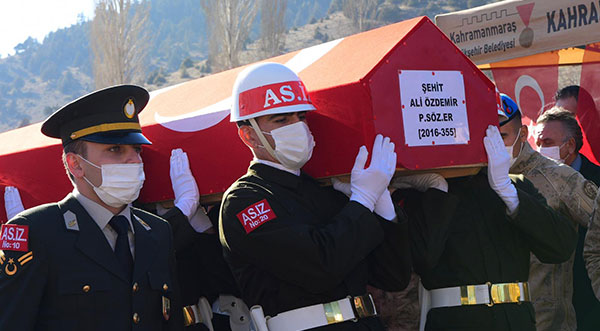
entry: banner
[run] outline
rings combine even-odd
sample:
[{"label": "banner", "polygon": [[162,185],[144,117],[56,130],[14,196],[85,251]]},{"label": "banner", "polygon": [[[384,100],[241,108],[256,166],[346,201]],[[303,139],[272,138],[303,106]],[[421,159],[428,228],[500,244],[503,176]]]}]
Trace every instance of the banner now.
[{"label": "banner", "polygon": [[530,1],[515,0],[513,1],[503,1],[471,9],[436,16],[436,25],[476,64],[490,63],[574,46],[585,45],[600,41],[600,0],[590,0],[551,1],[547,0]]}]

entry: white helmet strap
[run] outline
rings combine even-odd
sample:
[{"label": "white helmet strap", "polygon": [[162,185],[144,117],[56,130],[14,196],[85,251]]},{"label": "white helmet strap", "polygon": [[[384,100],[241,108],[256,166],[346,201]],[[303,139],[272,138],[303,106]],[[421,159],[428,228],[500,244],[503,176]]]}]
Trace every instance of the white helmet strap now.
[{"label": "white helmet strap", "polygon": [[248,119],[252,127],[256,133],[259,139],[263,146],[268,152],[275,160],[278,160],[275,154],[274,150],[266,139],[262,131],[258,125],[255,119],[256,118],[252,118]]}]

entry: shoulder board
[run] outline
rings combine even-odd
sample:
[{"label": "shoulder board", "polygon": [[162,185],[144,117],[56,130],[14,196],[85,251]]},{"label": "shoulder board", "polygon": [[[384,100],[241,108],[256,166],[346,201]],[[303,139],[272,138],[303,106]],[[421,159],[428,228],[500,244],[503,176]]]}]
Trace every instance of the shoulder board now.
[{"label": "shoulder board", "polygon": [[67,211],[63,213],[63,217],[65,224],[65,226],[68,230],[79,231],[79,228],[76,215],[72,212],[72,211],[68,210]]},{"label": "shoulder board", "polygon": [[144,221],[139,217],[136,215],[132,213],[134,217],[142,226],[143,227],[148,231],[152,230],[151,229],[151,227]]}]

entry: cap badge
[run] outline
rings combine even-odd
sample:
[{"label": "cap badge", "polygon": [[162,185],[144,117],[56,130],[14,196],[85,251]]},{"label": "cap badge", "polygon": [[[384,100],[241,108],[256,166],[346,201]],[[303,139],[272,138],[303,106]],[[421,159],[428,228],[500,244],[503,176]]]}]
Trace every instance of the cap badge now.
[{"label": "cap badge", "polygon": [[124,113],[126,117],[130,119],[134,117],[135,113],[135,106],[133,100],[130,98],[124,107]]}]

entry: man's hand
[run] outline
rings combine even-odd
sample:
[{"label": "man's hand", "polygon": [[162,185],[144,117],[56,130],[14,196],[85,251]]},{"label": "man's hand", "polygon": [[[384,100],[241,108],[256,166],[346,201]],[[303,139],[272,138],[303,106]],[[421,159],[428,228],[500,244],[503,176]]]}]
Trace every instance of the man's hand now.
[{"label": "man's hand", "polygon": [[484,140],[484,145],[488,158],[488,181],[491,187],[505,203],[507,207],[507,211],[509,215],[513,215],[518,208],[519,202],[516,189],[509,177],[510,159],[499,131],[496,126],[491,125],[487,128]]},{"label": "man's hand", "polygon": [[375,204],[389,184],[394,172],[396,164],[396,154],[394,151],[395,146],[388,137],[384,137],[381,135],[377,135],[374,142],[372,155],[370,164],[368,168],[364,169],[369,153],[364,145],[360,148],[351,173],[351,193],[350,200],[356,201],[372,211],[374,210]]},{"label": "man's hand", "polygon": [[174,149],[171,154],[170,161],[170,174],[172,186],[175,195],[175,199],[174,203],[176,207],[180,209],[185,216],[189,219],[194,215],[198,207],[199,201],[199,190],[196,182],[191,172],[188,159],[187,154],[180,149]]}]

